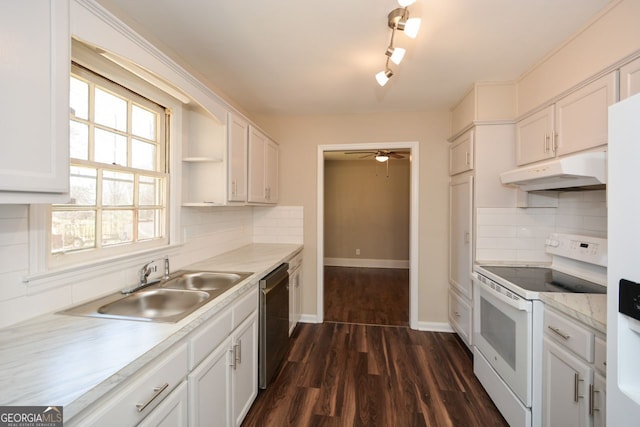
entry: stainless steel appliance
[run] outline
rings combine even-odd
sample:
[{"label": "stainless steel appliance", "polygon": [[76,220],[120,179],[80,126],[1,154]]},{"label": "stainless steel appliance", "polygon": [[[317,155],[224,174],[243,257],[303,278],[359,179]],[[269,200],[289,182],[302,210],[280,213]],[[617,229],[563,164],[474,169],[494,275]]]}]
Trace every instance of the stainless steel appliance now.
[{"label": "stainless steel appliance", "polygon": [[288,264],[283,264],[259,281],[260,289],[259,350],[259,388],[265,389],[277,372],[287,352],[289,344],[289,285]]},{"label": "stainless steel appliance", "polygon": [[554,255],[554,263],[550,266],[530,266],[478,265],[474,267],[475,296],[474,301],[474,372],[505,418],[511,426],[541,426],[543,303],[539,300],[542,293],[552,292],[575,293],[606,293],[606,286],[568,273],[572,268],[585,276],[591,275],[596,281],[599,276],[605,284],[606,273],[598,272],[606,263],[606,240],[597,238],[571,235],[552,234],[546,243],[547,252]]}]

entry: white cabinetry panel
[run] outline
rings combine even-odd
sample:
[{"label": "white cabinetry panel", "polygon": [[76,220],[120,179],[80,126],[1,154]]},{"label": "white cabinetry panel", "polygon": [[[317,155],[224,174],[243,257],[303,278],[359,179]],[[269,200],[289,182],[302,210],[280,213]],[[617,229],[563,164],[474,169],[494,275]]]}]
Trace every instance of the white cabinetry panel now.
[{"label": "white cabinetry panel", "polygon": [[0,2],[0,26],[2,33],[0,40],[0,78],[2,82],[2,102],[0,106],[0,132],[2,140],[2,155],[0,159],[0,203],[40,203],[68,201],[69,181],[69,85],[70,65],[69,0],[8,0]]}]

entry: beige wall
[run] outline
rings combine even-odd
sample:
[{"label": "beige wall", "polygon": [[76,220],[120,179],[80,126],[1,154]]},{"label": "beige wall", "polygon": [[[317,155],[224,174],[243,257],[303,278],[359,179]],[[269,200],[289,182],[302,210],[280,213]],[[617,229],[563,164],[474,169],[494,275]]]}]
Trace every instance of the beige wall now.
[{"label": "beige wall", "polygon": [[616,2],[602,15],[582,31],[559,47],[518,80],[518,114],[523,114],[567,90],[611,65],[640,50],[640,0],[623,0]]},{"label": "beige wall", "polygon": [[407,112],[330,116],[258,116],[253,118],[280,144],[280,203],[286,205],[303,205],[305,214],[304,227],[304,249],[303,314],[317,315],[317,267],[316,263],[317,253],[317,158],[319,145],[388,142],[405,142],[418,141],[420,145],[419,210],[419,277],[418,318],[419,322],[447,323],[448,251],[448,148],[449,115],[447,110],[437,111]]},{"label": "beige wall", "polygon": [[[409,261],[410,175],[410,164],[408,159],[389,159],[388,177],[386,163],[379,163],[372,157],[365,160],[325,160],[324,213],[324,258],[351,258],[404,261]],[[360,256],[356,255],[356,249],[360,249]]]}]

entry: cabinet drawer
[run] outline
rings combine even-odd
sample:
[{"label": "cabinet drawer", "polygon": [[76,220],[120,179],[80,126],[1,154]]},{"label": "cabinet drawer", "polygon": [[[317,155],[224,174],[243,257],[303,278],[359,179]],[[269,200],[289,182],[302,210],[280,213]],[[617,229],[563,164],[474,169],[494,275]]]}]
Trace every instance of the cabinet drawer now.
[{"label": "cabinet drawer", "polygon": [[289,260],[287,262],[289,266],[288,271],[290,272],[301,266],[303,258],[302,252],[300,252],[297,254]]},{"label": "cabinet drawer", "polygon": [[161,356],[147,365],[148,367],[106,397],[105,402],[95,409],[91,408],[92,414],[88,417],[77,421],[73,419],[69,425],[85,425],[110,427],[114,426],[137,425],[148,415],[153,412],[154,408],[170,394],[172,390],[178,386],[186,376],[188,369],[188,355],[187,346],[185,342],[167,355]]},{"label": "cabinet drawer", "polygon": [[471,326],[472,312],[471,305],[462,297],[450,289],[449,292],[449,318],[453,328],[457,331],[462,339],[469,345],[471,345]]},{"label": "cabinet drawer", "polygon": [[595,337],[594,365],[597,370],[606,375],[606,341],[599,337]]},{"label": "cabinet drawer", "polygon": [[189,368],[193,369],[225,339],[230,335],[233,329],[233,314],[232,309],[227,308],[210,320],[197,331],[192,337],[190,341],[190,351]]},{"label": "cabinet drawer", "polygon": [[257,310],[258,306],[258,290],[257,286],[251,289],[248,293],[243,296],[234,304],[233,311],[233,326],[234,328],[241,324],[252,313]]},{"label": "cabinet drawer", "polygon": [[565,346],[589,362],[593,362],[594,350],[594,334],[579,325],[576,320],[572,320],[546,309],[544,317],[544,329],[546,334]]}]

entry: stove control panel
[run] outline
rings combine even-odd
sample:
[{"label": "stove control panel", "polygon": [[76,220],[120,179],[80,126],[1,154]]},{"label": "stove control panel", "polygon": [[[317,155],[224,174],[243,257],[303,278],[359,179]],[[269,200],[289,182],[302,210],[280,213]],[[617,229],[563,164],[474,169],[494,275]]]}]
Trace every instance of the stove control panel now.
[{"label": "stove control panel", "polygon": [[607,240],[600,238],[576,235],[553,233],[545,240],[545,248],[547,253],[589,263],[606,267],[607,265]]}]

